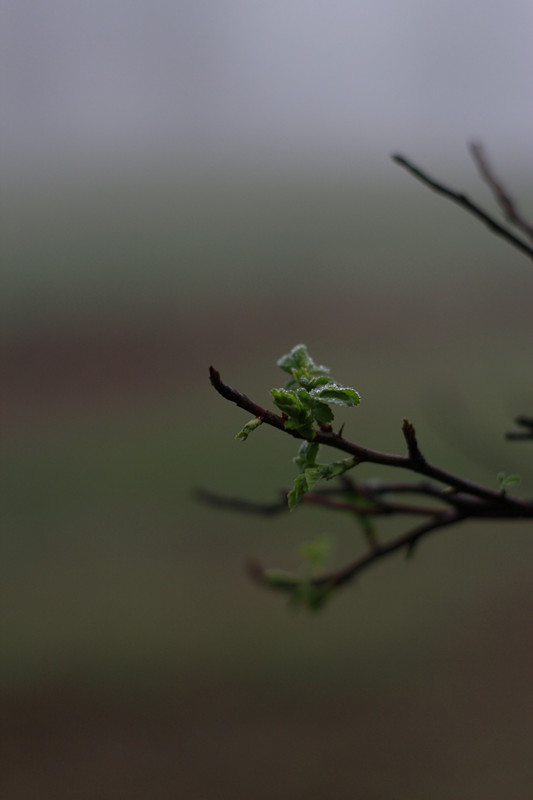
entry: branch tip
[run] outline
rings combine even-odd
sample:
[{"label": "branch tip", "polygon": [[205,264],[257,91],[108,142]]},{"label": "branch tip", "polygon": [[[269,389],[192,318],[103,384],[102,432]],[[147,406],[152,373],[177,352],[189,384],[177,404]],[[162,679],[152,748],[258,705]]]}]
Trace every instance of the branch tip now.
[{"label": "branch tip", "polygon": [[209,366],[209,375],[211,384],[216,388],[221,383],[221,379],[220,374],[213,366]]},{"label": "branch tip", "polygon": [[251,579],[259,583],[265,584],[265,570],[261,563],[255,559],[249,559],[246,563],[246,571]]},{"label": "branch tip", "polygon": [[418,445],[414,425],[405,417],[402,422],[402,432],[406,441],[407,446],[410,459],[415,462],[419,462],[424,461],[424,459]]}]

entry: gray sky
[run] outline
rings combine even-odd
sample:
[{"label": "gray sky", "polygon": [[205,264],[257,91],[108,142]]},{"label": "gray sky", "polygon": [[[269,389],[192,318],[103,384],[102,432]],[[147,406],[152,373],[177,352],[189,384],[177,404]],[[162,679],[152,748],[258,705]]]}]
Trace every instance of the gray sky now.
[{"label": "gray sky", "polygon": [[533,157],[533,6],[530,0],[325,0],[93,0],[84,3],[73,0],[3,0],[0,9],[0,88],[3,108],[0,129],[3,166],[13,169],[39,161],[92,163],[102,158],[149,159],[170,155],[177,160],[223,156],[288,160],[307,157],[331,159],[353,155],[371,163],[396,149],[424,154],[460,151],[471,137],[482,137],[491,152]]}]

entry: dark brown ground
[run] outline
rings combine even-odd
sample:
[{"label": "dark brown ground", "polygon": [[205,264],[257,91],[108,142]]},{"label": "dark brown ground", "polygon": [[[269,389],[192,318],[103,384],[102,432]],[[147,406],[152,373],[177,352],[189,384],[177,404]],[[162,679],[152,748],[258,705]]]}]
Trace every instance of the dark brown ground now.
[{"label": "dark brown ground", "polygon": [[159,324],[153,320],[144,327],[133,323],[73,326],[69,328],[50,326],[0,343],[0,361],[2,380],[0,400],[11,425],[17,427],[30,419],[45,421],[49,418],[94,413],[108,406],[135,402],[136,398],[147,397],[176,386],[178,372],[191,366],[183,344],[187,334],[176,322]]},{"label": "dark brown ground", "polygon": [[247,685],[233,681],[190,682],[185,686],[116,699],[116,695],[72,683],[59,683],[3,700],[0,751],[2,760],[1,793],[3,800],[150,798],[189,798],[193,800],[213,800],[220,798],[324,798],[436,798],[470,798],[526,800],[532,796],[533,762],[531,755],[533,696],[531,689],[532,651],[517,630],[510,632],[512,618],[499,613],[494,621],[504,650],[489,636],[459,647],[460,655],[445,657],[440,665],[419,664],[411,677],[399,673],[398,681],[385,689],[315,683],[314,687],[253,680]]}]

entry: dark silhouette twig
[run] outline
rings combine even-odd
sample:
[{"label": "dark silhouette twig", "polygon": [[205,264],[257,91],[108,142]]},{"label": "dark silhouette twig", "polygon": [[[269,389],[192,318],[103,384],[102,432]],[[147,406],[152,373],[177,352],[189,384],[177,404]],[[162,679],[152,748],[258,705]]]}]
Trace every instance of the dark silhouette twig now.
[{"label": "dark silhouette twig", "polygon": [[470,143],[469,150],[481,176],[489,186],[505,217],[509,222],[517,227],[533,242],[533,227],[522,215],[519,211],[516,205],[503,185],[495,176],[486,156],[482,145],[478,143]]},{"label": "dark silhouette twig", "polygon": [[502,225],[465,195],[450,188],[432,178],[403,156],[397,154],[392,156],[393,160],[405,168],[416,178],[436,192],[445,196],[453,201],[485,223],[493,233],[503,238],[510,244],[533,260],[533,248]]},{"label": "dark silhouette twig", "polygon": [[533,439],[533,417],[523,416],[518,416],[515,420],[516,424],[527,429],[526,431],[522,431],[508,432],[505,437],[509,440],[526,440]]}]

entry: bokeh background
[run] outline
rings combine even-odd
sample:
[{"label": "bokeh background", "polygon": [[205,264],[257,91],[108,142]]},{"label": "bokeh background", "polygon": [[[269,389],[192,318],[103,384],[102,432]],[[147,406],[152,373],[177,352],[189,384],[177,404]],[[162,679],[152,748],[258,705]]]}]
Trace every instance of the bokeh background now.
[{"label": "bokeh background", "polygon": [[3,468],[1,553],[0,782],[3,798],[306,798],[530,798],[533,789],[531,525],[475,524],[427,540],[410,562],[398,557],[366,574],[316,617],[287,607],[283,599],[251,585],[242,566],[249,555],[275,566],[295,566],[299,542],[328,533],[338,561],[352,557],[362,545],[350,521],[305,508],[274,520],[217,511],[194,500],[195,486],[268,502],[292,482],[294,443],[262,428],[244,445],[232,439],[247,417],[211,390],[206,371],[212,362],[226,380],[264,404],[280,377],[274,361],[300,340],[341,380],[361,391],[362,404],[346,414],[346,435],[372,447],[401,452],[401,417],[413,419],[428,458],[495,487],[498,471],[523,475],[517,492],[531,495],[531,447],[503,441],[516,413],[531,413],[531,265],[466,215],[414,182],[388,155],[398,151],[488,207],[493,203],[469,159],[466,142],[479,139],[526,214],[533,217],[532,146],[533,11],[528,0],[427,2],[177,1],[94,0],[90,3],[4,1],[0,12],[2,317]]}]

